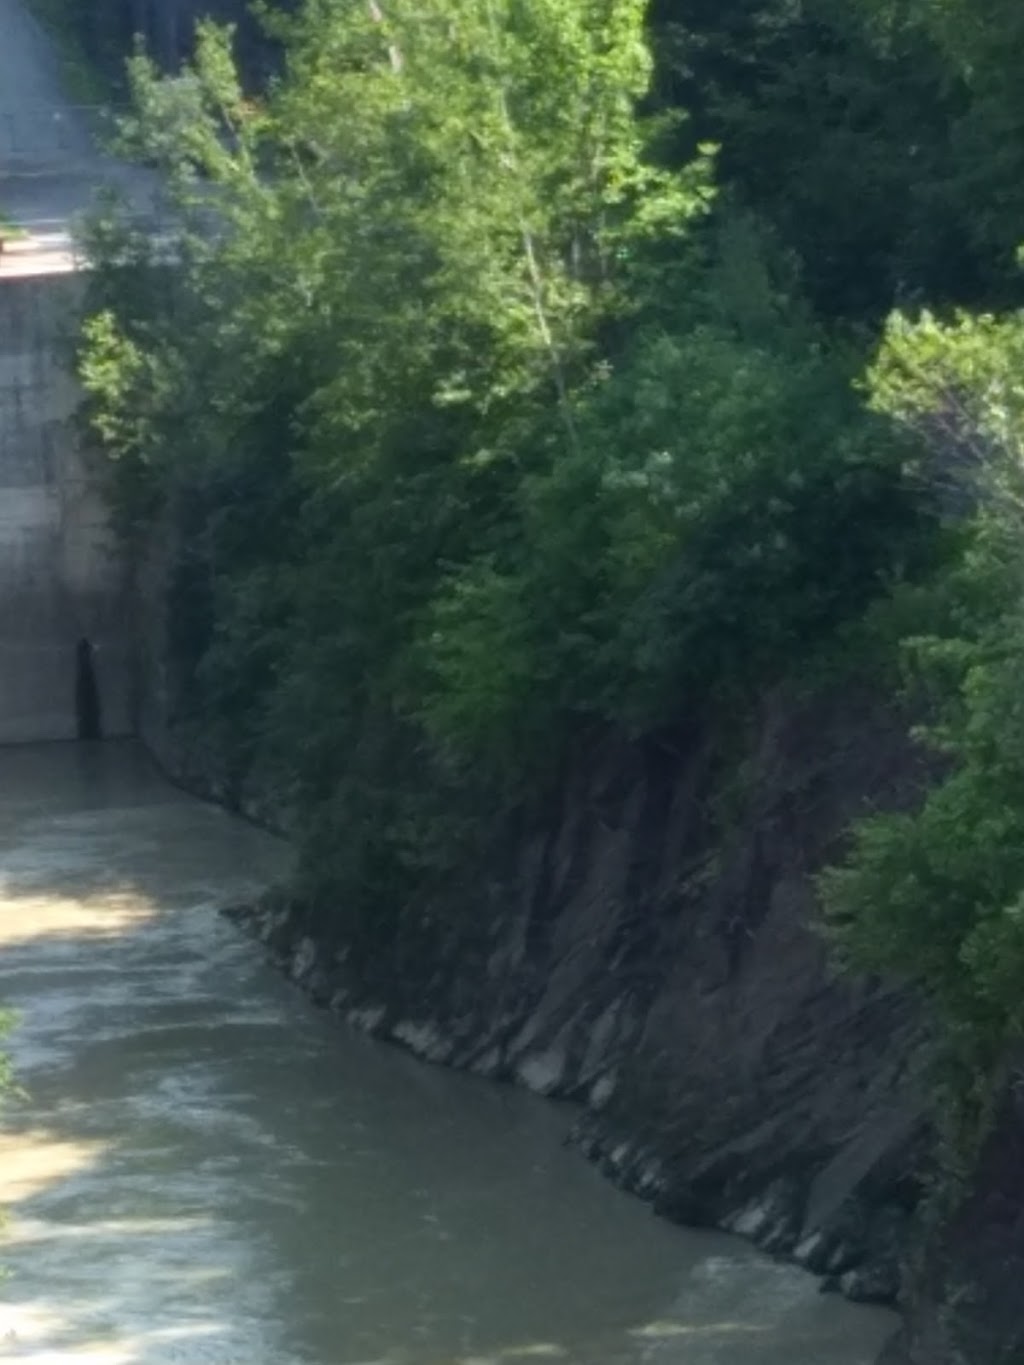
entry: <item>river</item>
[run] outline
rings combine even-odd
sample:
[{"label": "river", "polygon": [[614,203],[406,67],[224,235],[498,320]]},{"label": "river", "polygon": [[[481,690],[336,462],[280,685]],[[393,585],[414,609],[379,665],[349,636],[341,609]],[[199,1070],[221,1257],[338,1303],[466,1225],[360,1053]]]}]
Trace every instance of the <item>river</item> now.
[{"label": "river", "polygon": [[821,1295],[813,1278],[761,1256],[736,1239],[673,1228],[609,1185],[563,1144],[567,1110],[518,1091],[419,1064],[396,1050],[351,1034],[300,996],[216,910],[252,894],[287,864],[282,843],[164,783],[139,747],[54,745],[0,751],[0,999],[20,1013],[9,1047],[28,1095],[5,1110],[0,1128],[0,1198],[11,1215],[0,1252],[10,1274],[0,1286],[0,1357],[46,1365],[479,1365],[869,1365],[893,1325],[892,1315]]}]

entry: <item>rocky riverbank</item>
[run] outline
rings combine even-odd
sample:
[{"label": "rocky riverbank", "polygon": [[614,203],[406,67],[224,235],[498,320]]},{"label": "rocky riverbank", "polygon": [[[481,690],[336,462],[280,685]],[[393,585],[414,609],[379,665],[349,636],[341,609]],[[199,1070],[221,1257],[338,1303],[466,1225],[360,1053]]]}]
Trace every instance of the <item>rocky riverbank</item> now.
[{"label": "rocky riverbank", "polygon": [[[303,990],[350,1024],[427,1059],[578,1103],[570,1140],[609,1176],[678,1222],[733,1230],[775,1254],[796,1260],[851,1299],[900,1306],[905,1326],[886,1354],[885,1365],[1019,1365],[1024,1356],[1024,1314],[1016,1287],[1024,1273],[1024,1162],[1011,1159],[1024,1141],[1024,1112],[1009,1098],[959,1215],[943,1231],[924,1230],[919,1205],[932,1174],[927,1036],[920,1011],[891,983],[843,978],[831,963],[815,900],[813,874],[838,853],[847,826],[864,807],[912,802],[928,775],[907,739],[907,722],[876,696],[845,694],[810,701],[779,694],[764,701],[722,820],[720,742],[696,726],[638,744],[610,741],[581,758],[553,805],[504,823],[485,869],[465,873],[443,898],[424,896],[400,907],[373,954],[357,959],[337,922],[284,893],[235,914]],[[208,746],[169,719],[180,684],[157,632],[149,654],[142,721],[151,750],[178,781],[267,825],[287,826],[287,803],[272,789],[225,777]]]},{"label": "rocky riverbank", "polygon": [[771,1252],[795,1259],[854,1300],[896,1303],[929,1149],[922,1025],[909,1001],[884,984],[838,980],[818,927],[811,878],[868,794],[901,800],[918,778],[900,720],[868,698],[798,705],[779,697],[764,706],[740,801],[725,837],[707,820],[709,793],[717,779],[713,746],[684,734],[643,745],[610,745],[568,781],[555,819],[518,832],[488,879],[473,889],[474,914],[437,933],[444,906],[409,905],[390,951],[355,972],[349,950],[304,906],[283,896],[237,913],[290,975],[317,1000],[356,1027],[403,1045],[422,1057],[580,1103],[571,1140],[612,1178],[679,1222],[735,1230]]}]

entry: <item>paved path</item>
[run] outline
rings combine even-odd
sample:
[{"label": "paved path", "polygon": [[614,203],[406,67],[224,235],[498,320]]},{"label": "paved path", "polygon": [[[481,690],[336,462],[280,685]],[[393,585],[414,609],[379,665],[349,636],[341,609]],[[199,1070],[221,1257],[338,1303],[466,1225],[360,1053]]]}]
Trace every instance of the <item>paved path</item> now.
[{"label": "paved path", "polygon": [[59,64],[51,42],[21,0],[0,0],[0,215],[25,229],[26,239],[8,243],[0,254],[0,276],[48,273],[70,270],[79,264],[72,249],[71,234],[75,219],[89,207],[97,189],[106,184],[117,188],[142,212],[152,201],[153,177],[137,168],[120,164],[100,149],[94,136],[95,117],[91,111],[70,101],[61,87]]}]

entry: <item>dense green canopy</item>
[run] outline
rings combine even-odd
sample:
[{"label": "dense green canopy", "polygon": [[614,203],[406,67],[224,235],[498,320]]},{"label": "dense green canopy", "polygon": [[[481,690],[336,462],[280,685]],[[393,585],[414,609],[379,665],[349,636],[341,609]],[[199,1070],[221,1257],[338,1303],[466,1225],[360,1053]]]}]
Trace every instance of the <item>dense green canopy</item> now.
[{"label": "dense green canopy", "polygon": [[556,783],[577,744],[608,728],[638,735],[697,715],[709,730],[786,676],[811,686],[871,667],[893,683],[909,636],[915,704],[939,721],[952,775],[916,814],[877,818],[825,888],[838,933],[857,963],[902,974],[931,994],[987,1073],[1020,1020],[1024,746],[1015,745],[1009,680],[1024,646],[1019,591],[1019,242],[1024,236],[1024,99],[1017,76],[1024,18],[1008,0],[656,0],[425,0],[309,0],[302,13],[271,25],[286,56],[281,76],[254,97],[234,69],[230,32],[201,27],[193,66],[169,80],[137,56],[127,140],[168,174],[183,225],[174,272],[151,263],[148,246],[108,221],[93,227],[96,272],[80,362],[94,431],[109,457],[123,531],[138,544],[157,526],[173,549],[169,611],[179,677],[178,720],[241,786],[259,781],[287,794],[302,836],[304,891],[337,933],[366,955],[395,934],[426,889],[468,879],[498,814]]}]

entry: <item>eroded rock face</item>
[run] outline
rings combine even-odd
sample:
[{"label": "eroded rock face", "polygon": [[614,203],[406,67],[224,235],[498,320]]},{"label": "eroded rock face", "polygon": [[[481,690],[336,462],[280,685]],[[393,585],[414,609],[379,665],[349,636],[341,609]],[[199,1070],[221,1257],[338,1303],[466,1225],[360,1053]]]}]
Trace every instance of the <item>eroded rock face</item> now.
[{"label": "eroded rock face", "polygon": [[[799,706],[778,697],[765,705],[732,813],[722,817],[714,745],[686,733],[640,745],[611,744],[575,771],[554,814],[518,836],[473,890],[480,910],[471,934],[455,925],[431,955],[383,951],[371,967],[354,974],[347,953],[299,907],[281,904],[254,912],[254,926],[292,974],[354,1025],[407,1046],[419,1055],[582,1103],[571,1139],[591,1160],[670,1219],[735,1230],[775,1253],[792,1257],[856,1300],[893,1302],[929,1142],[922,1075],[923,1029],[910,1002],[882,984],[837,980],[817,923],[812,879],[865,799],[909,799],[921,776],[905,740],[906,724],[870,699],[845,698]],[[409,927],[426,915],[443,923],[443,904],[406,906]]]},{"label": "eroded rock face", "polygon": [[[906,1322],[883,1356],[884,1365],[1023,1365],[1024,1349],[1024,1069],[1010,1088],[966,1202],[926,1246],[915,1213],[932,1151],[923,1074],[928,1038],[911,1001],[879,982],[839,980],[830,967],[813,898],[813,873],[837,853],[842,832],[865,803],[897,805],[912,799],[925,777],[905,740],[905,723],[871,699],[846,697],[799,707],[778,697],[765,705],[736,806],[725,822],[709,814],[717,783],[712,744],[685,735],[642,746],[610,745],[578,766],[554,811],[508,840],[504,853],[471,881],[472,934],[457,916],[427,952],[397,948],[358,970],[326,925],[286,899],[242,911],[241,918],[312,995],[356,1027],[401,1044],[422,1057],[580,1102],[570,1140],[609,1176],[679,1222],[731,1229],[821,1275],[823,1287],[865,1302],[901,1302]],[[406,906],[403,919],[412,940],[425,918],[445,925],[445,906],[434,901]],[[453,902],[466,903],[465,885],[451,888]]]}]

